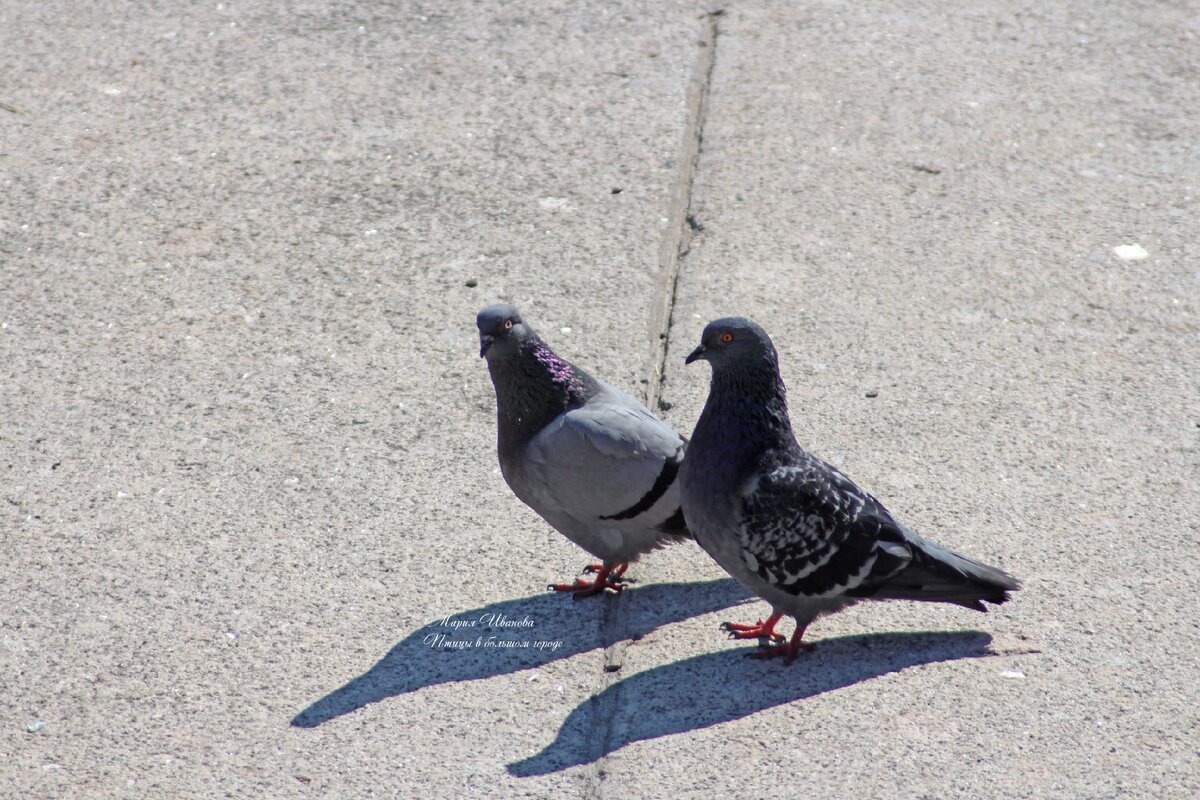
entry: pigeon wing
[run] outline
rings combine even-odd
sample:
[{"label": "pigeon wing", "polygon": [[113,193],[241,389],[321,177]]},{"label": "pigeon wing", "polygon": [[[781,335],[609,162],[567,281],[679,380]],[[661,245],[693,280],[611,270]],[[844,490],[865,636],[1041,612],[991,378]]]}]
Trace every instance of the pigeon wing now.
[{"label": "pigeon wing", "polygon": [[530,442],[525,452],[529,491],[535,495],[535,502],[547,508],[556,508],[582,521],[635,520],[651,508],[669,491],[677,493],[676,476],[686,444],[676,432],[627,395],[612,394],[601,403],[595,400],[558,416]]},{"label": "pigeon wing", "polygon": [[745,564],[768,583],[791,594],[811,597],[836,596],[904,568],[913,557],[900,527],[877,501],[834,468],[805,454],[785,465],[770,467],[755,473],[742,484],[737,530]]}]

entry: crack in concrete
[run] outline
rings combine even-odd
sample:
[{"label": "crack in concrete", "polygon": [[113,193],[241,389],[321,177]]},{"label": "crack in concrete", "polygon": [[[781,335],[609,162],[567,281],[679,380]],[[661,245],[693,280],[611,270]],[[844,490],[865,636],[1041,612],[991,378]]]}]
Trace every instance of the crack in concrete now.
[{"label": "crack in concrete", "polygon": [[[661,298],[653,310],[650,328],[652,346],[647,369],[646,404],[652,411],[663,407],[661,398],[670,333],[673,326],[677,287],[681,264],[689,251],[692,240],[704,229],[692,210],[692,191],[703,140],[703,131],[712,79],[718,34],[718,19],[724,12],[718,8],[704,13],[702,34],[698,43],[699,51],[687,93],[688,115],[678,164],[679,168],[668,194],[668,224],[659,248],[659,283],[655,296]],[[603,684],[593,699],[592,767],[583,796],[589,800],[602,798],[607,771],[606,762],[622,697],[617,673],[621,670],[629,643],[624,621],[624,596],[607,597],[601,621],[601,640],[612,642],[604,651]]]},{"label": "crack in concrete", "polygon": [[687,105],[689,113],[679,160],[679,169],[670,190],[668,202],[668,224],[659,249],[660,282],[656,296],[661,299],[654,310],[650,330],[652,345],[648,369],[647,404],[653,411],[658,409],[661,397],[669,339],[674,320],[674,311],[680,267],[690,248],[692,240],[704,229],[692,207],[693,186],[703,142],[703,135],[719,33],[718,19],[724,12],[718,9],[705,13],[703,35],[699,43],[700,49],[688,93]]}]

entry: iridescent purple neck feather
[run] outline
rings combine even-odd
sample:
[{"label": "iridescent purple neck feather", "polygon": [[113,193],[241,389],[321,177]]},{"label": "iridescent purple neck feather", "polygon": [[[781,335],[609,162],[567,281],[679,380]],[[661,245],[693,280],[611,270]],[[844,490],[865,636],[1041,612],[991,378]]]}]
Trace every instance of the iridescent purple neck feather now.
[{"label": "iridescent purple neck feather", "polygon": [[488,368],[496,391],[499,445],[503,454],[521,449],[548,424],[566,410],[578,407],[599,390],[599,384],[591,377],[556,354],[535,334],[530,333],[508,354],[499,353],[488,359]]}]

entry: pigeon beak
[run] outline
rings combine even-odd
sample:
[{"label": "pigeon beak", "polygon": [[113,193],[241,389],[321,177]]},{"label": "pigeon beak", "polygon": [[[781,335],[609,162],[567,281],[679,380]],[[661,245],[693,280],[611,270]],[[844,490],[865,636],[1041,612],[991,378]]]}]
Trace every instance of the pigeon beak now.
[{"label": "pigeon beak", "polygon": [[494,336],[485,334],[481,334],[480,339],[480,358],[484,357],[489,349],[493,344],[495,340]]},{"label": "pigeon beak", "polygon": [[685,364],[690,364],[698,360],[703,358],[707,349],[705,345],[701,344],[686,357]]}]

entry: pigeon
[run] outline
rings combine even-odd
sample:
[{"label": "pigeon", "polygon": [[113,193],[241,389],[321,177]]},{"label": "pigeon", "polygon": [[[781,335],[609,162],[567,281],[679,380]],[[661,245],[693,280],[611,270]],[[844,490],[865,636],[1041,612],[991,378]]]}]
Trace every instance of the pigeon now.
[{"label": "pigeon", "polygon": [[[753,321],[738,316],[711,321],[685,364],[707,359],[713,369],[709,396],[694,431],[679,475],[684,513],[696,540],[731,576],[772,605],[772,616],[753,625],[726,623],[721,627],[737,639],[759,638],[762,647],[751,654],[757,657],[783,656],[787,663],[813,645],[801,641],[807,627],[820,615],[836,612],[864,599],[898,599],[950,603],[986,613],[985,603],[1003,604],[1020,585],[1012,576],[924,539],[895,520],[884,506],[835,468],[800,448],[793,433],[775,348],[766,332]],[[797,624],[790,642],[774,630],[783,615],[791,615]]]},{"label": "pigeon", "polygon": [[603,593],[607,588],[619,593],[627,566],[646,552],[689,536],[682,512],[677,478],[687,441],[635,399],[558,357],[511,305],[497,304],[482,308],[477,317],[481,357],[486,358],[496,397],[498,426],[498,455],[502,474],[515,495],[562,534],[600,560],[583,571],[597,574],[593,582],[578,579],[572,584],[550,584],[552,590],[574,593],[577,598]]}]

